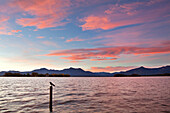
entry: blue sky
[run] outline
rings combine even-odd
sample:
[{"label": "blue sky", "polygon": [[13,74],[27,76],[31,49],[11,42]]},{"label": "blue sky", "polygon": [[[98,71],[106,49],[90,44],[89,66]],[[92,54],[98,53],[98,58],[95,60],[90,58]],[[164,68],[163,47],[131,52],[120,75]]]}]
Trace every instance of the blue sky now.
[{"label": "blue sky", "polygon": [[15,70],[26,71],[44,67],[51,69],[62,69],[72,67],[98,72],[104,71],[109,72],[121,71],[131,69],[140,66],[153,67],[157,67],[170,64],[170,56],[170,31],[170,7],[169,9],[170,1],[168,0],[141,0],[143,1],[135,0],[92,0],[42,0],[7,0],[3,1],[0,1],[0,61],[0,70]]}]

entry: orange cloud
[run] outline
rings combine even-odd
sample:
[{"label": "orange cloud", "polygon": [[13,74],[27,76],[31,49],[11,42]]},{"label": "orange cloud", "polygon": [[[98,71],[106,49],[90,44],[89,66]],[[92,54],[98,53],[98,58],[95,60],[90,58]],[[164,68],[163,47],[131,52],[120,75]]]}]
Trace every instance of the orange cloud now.
[{"label": "orange cloud", "polygon": [[[121,54],[132,54],[136,55],[141,54],[153,54],[166,53],[170,53],[170,45],[166,45],[168,46],[152,47],[121,47],[110,47],[100,48],[84,49],[79,49],[65,50],[53,52],[49,54],[45,55],[48,56],[66,56],[61,58],[64,58],[62,59],[75,60],[83,60],[87,59],[95,61],[96,60],[116,60],[117,57]],[[96,59],[96,57],[98,57],[101,59]]]},{"label": "orange cloud", "polygon": [[[163,8],[161,5],[158,5],[159,2],[164,2],[164,0],[158,0],[154,2],[148,1],[134,2],[130,3],[120,4],[110,5],[108,9],[99,12],[94,15],[90,14],[92,15],[86,17],[82,19],[79,20],[82,22],[84,22],[82,26],[81,24],[82,30],[88,30],[101,29],[105,30],[112,29],[117,27],[130,25],[137,24],[146,23],[151,22],[156,20],[160,20],[167,17],[169,15],[167,10],[169,10],[169,5],[166,4],[165,3]],[[156,12],[158,13],[155,13]]]},{"label": "orange cloud", "polygon": [[0,27],[0,31],[1,30],[5,29],[5,27]]},{"label": "orange cloud", "polygon": [[121,71],[125,71],[131,69],[135,68],[133,67],[135,66],[118,66],[116,67],[108,66],[106,67],[90,67],[92,68],[88,70],[90,71],[97,72],[112,72]]},{"label": "orange cloud", "polygon": [[4,16],[0,16],[0,23],[5,22],[9,20],[9,17]]},{"label": "orange cloud", "polygon": [[118,58],[111,58],[107,57],[109,58],[105,57],[93,57],[95,58],[91,59],[91,61],[96,61],[109,60],[116,60]]},{"label": "orange cloud", "polygon": [[85,24],[81,25],[81,26],[83,30],[87,30],[100,29],[98,28],[105,30],[117,27],[118,26],[120,26],[120,24],[116,23],[111,23],[109,19],[106,17],[91,16],[87,17],[83,19],[80,20],[85,22]]},{"label": "orange cloud", "polygon": [[16,20],[16,24],[17,23],[25,27],[28,26],[34,26],[38,28],[38,29],[42,29],[44,28],[60,26],[66,24],[66,22],[60,22],[67,16],[68,12],[68,8],[70,5],[70,4],[69,0],[42,0],[31,0],[27,1],[27,0],[22,1],[20,0],[16,0],[16,2],[10,5],[13,7],[15,7],[26,14],[33,16],[32,18],[21,18]]},{"label": "orange cloud", "polygon": [[0,34],[5,35],[12,35],[12,33],[10,32],[4,31],[0,31]]},{"label": "orange cloud", "polygon": [[39,39],[44,38],[46,38],[44,36],[40,36],[35,38],[41,38]]},{"label": "orange cloud", "polygon": [[58,47],[58,45],[54,42],[48,41],[44,41],[41,43],[47,46],[51,46]]},{"label": "orange cloud", "polygon": [[84,39],[81,39],[77,37],[73,38],[72,38],[68,40],[65,41],[67,42],[80,41],[84,41]]},{"label": "orange cloud", "polygon": [[17,19],[16,23],[17,23],[25,27],[30,26],[36,26],[38,30],[39,29],[42,29],[52,27],[61,26],[66,24],[66,22],[60,22],[62,23],[58,22],[57,24],[57,21],[55,17],[51,17],[50,19],[46,18],[25,18]]},{"label": "orange cloud", "polygon": [[10,18],[6,16],[2,16],[1,14],[0,19],[0,34],[5,35],[11,35],[13,34],[6,29],[8,29],[7,22],[9,19]]},{"label": "orange cloud", "polygon": [[11,30],[11,32],[15,33],[22,32],[22,30]]}]

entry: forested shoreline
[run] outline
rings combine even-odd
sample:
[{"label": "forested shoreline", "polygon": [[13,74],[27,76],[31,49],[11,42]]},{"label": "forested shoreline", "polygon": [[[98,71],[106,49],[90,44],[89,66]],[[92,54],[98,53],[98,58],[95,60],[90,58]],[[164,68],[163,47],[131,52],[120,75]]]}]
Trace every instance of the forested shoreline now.
[{"label": "forested shoreline", "polygon": [[70,75],[68,74],[47,74],[49,73],[43,74],[39,74],[34,72],[30,74],[30,73],[25,74],[17,73],[13,73],[7,72],[9,73],[6,73],[2,76],[5,77],[70,77]]}]

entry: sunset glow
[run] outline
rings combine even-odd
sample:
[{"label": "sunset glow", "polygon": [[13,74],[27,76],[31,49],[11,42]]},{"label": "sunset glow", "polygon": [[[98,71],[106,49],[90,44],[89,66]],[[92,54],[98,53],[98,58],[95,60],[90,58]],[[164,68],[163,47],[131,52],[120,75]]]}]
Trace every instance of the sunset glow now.
[{"label": "sunset glow", "polygon": [[0,0],[0,64],[0,71],[13,70],[26,71],[41,68],[56,69],[60,70],[66,68],[73,67],[95,72],[113,72],[122,71],[141,66],[152,67],[157,67],[170,64],[170,0]]}]

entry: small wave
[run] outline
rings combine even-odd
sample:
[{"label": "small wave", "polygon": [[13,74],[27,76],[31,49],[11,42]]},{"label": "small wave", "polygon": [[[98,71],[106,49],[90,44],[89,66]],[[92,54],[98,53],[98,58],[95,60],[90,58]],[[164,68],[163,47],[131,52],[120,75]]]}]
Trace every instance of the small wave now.
[{"label": "small wave", "polygon": [[163,104],[160,105],[163,106],[167,106],[169,105]]},{"label": "small wave", "polygon": [[17,103],[21,104],[31,102],[37,100],[35,99],[31,99],[29,100],[22,100],[12,101],[11,104],[14,103],[14,104]]},{"label": "small wave", "polygon": [[[144,112],[142,111],[151,112],[155,112],[170,113],[170,108],[169,110],[170,103],[169,88],[168,84],[170,79],[165,78],[165,82],[159,79],[154,78],[154,86],[148,87],[152,78],[142,79],[144,78],[140,78],[134,79],[128,78],[129,80],[120,78],[116,81],[114,77],[111,81],[104,80],[106,78],[96,78],[92,80],[87,78],[80,78],[78,82],[76,78],[72,78],[68,79],[62,79],[60,83],[55,87],[53,95],[53,110],[59,112],[65,113],[86,112],[90,113],[97,112],[106,112],[110,113],[115,112],[115,113],[120,112]],[[48,113],[49,109],[49,86],[45,84],[45,87],[42,87],[47,81],[49,79],[50,82],[53,79],[58,80],[59,78],[50,78],[32,78],[29,82],[26,78],[20,78],[19,82],[17,78],[11,78],[10,82],[7,82],[4,84],[2,84],[4,80],[0,80],[0,85],[3,90],[0,90],[1,95],[0,96],[0,113],[11,113],[9,112],[15,113],[19,112],[26,113],[24,112],[36,113],[40,112],[41,113]],[[69,85],[70,79],[74,79],[76,83],[76,87]],[[9,86],[8,84],[13,87],[16,83],[12,81],[18,81],[18,86],[14,88]],[[25,88],[23,83],[26,85],[31,84],[31,86]],[[41,79],[39,83],[37,83],[37,79]],[[134,82],[140,83],[137,86]],[[22,82],[22,80],[26,80],[27,82]],[[6,82],[7,81],[10,78],[6,78]],[[63,88],[67,85],[67,89]],[[132,81],[130,85],[129,83],[130,80]],[[90,82],[90,87],[88,86]],[[103,82],[103,85],[100,84]]]},{"label": "small wave", "polygon": [[[79,104],[84,103],[88,101],[90,101],[85,99],[83,100],[68,100],[60,102],[58,100],[57,103],[56,101],[57,105],[70,104],[74,104],[72,103]],[[55,102],[54,102],[54,103],[55,103]]]},{"label": "small wave", "polygon": [[105,95],[105,96],[109,93],[96,93],[92,96],[96,97],[100,97]]},{"label": "small wave", "polygon": [[86,95],[86,93],[70,93],[63,95],[60,97],[72,96],[76,95],[77,96]]}]

